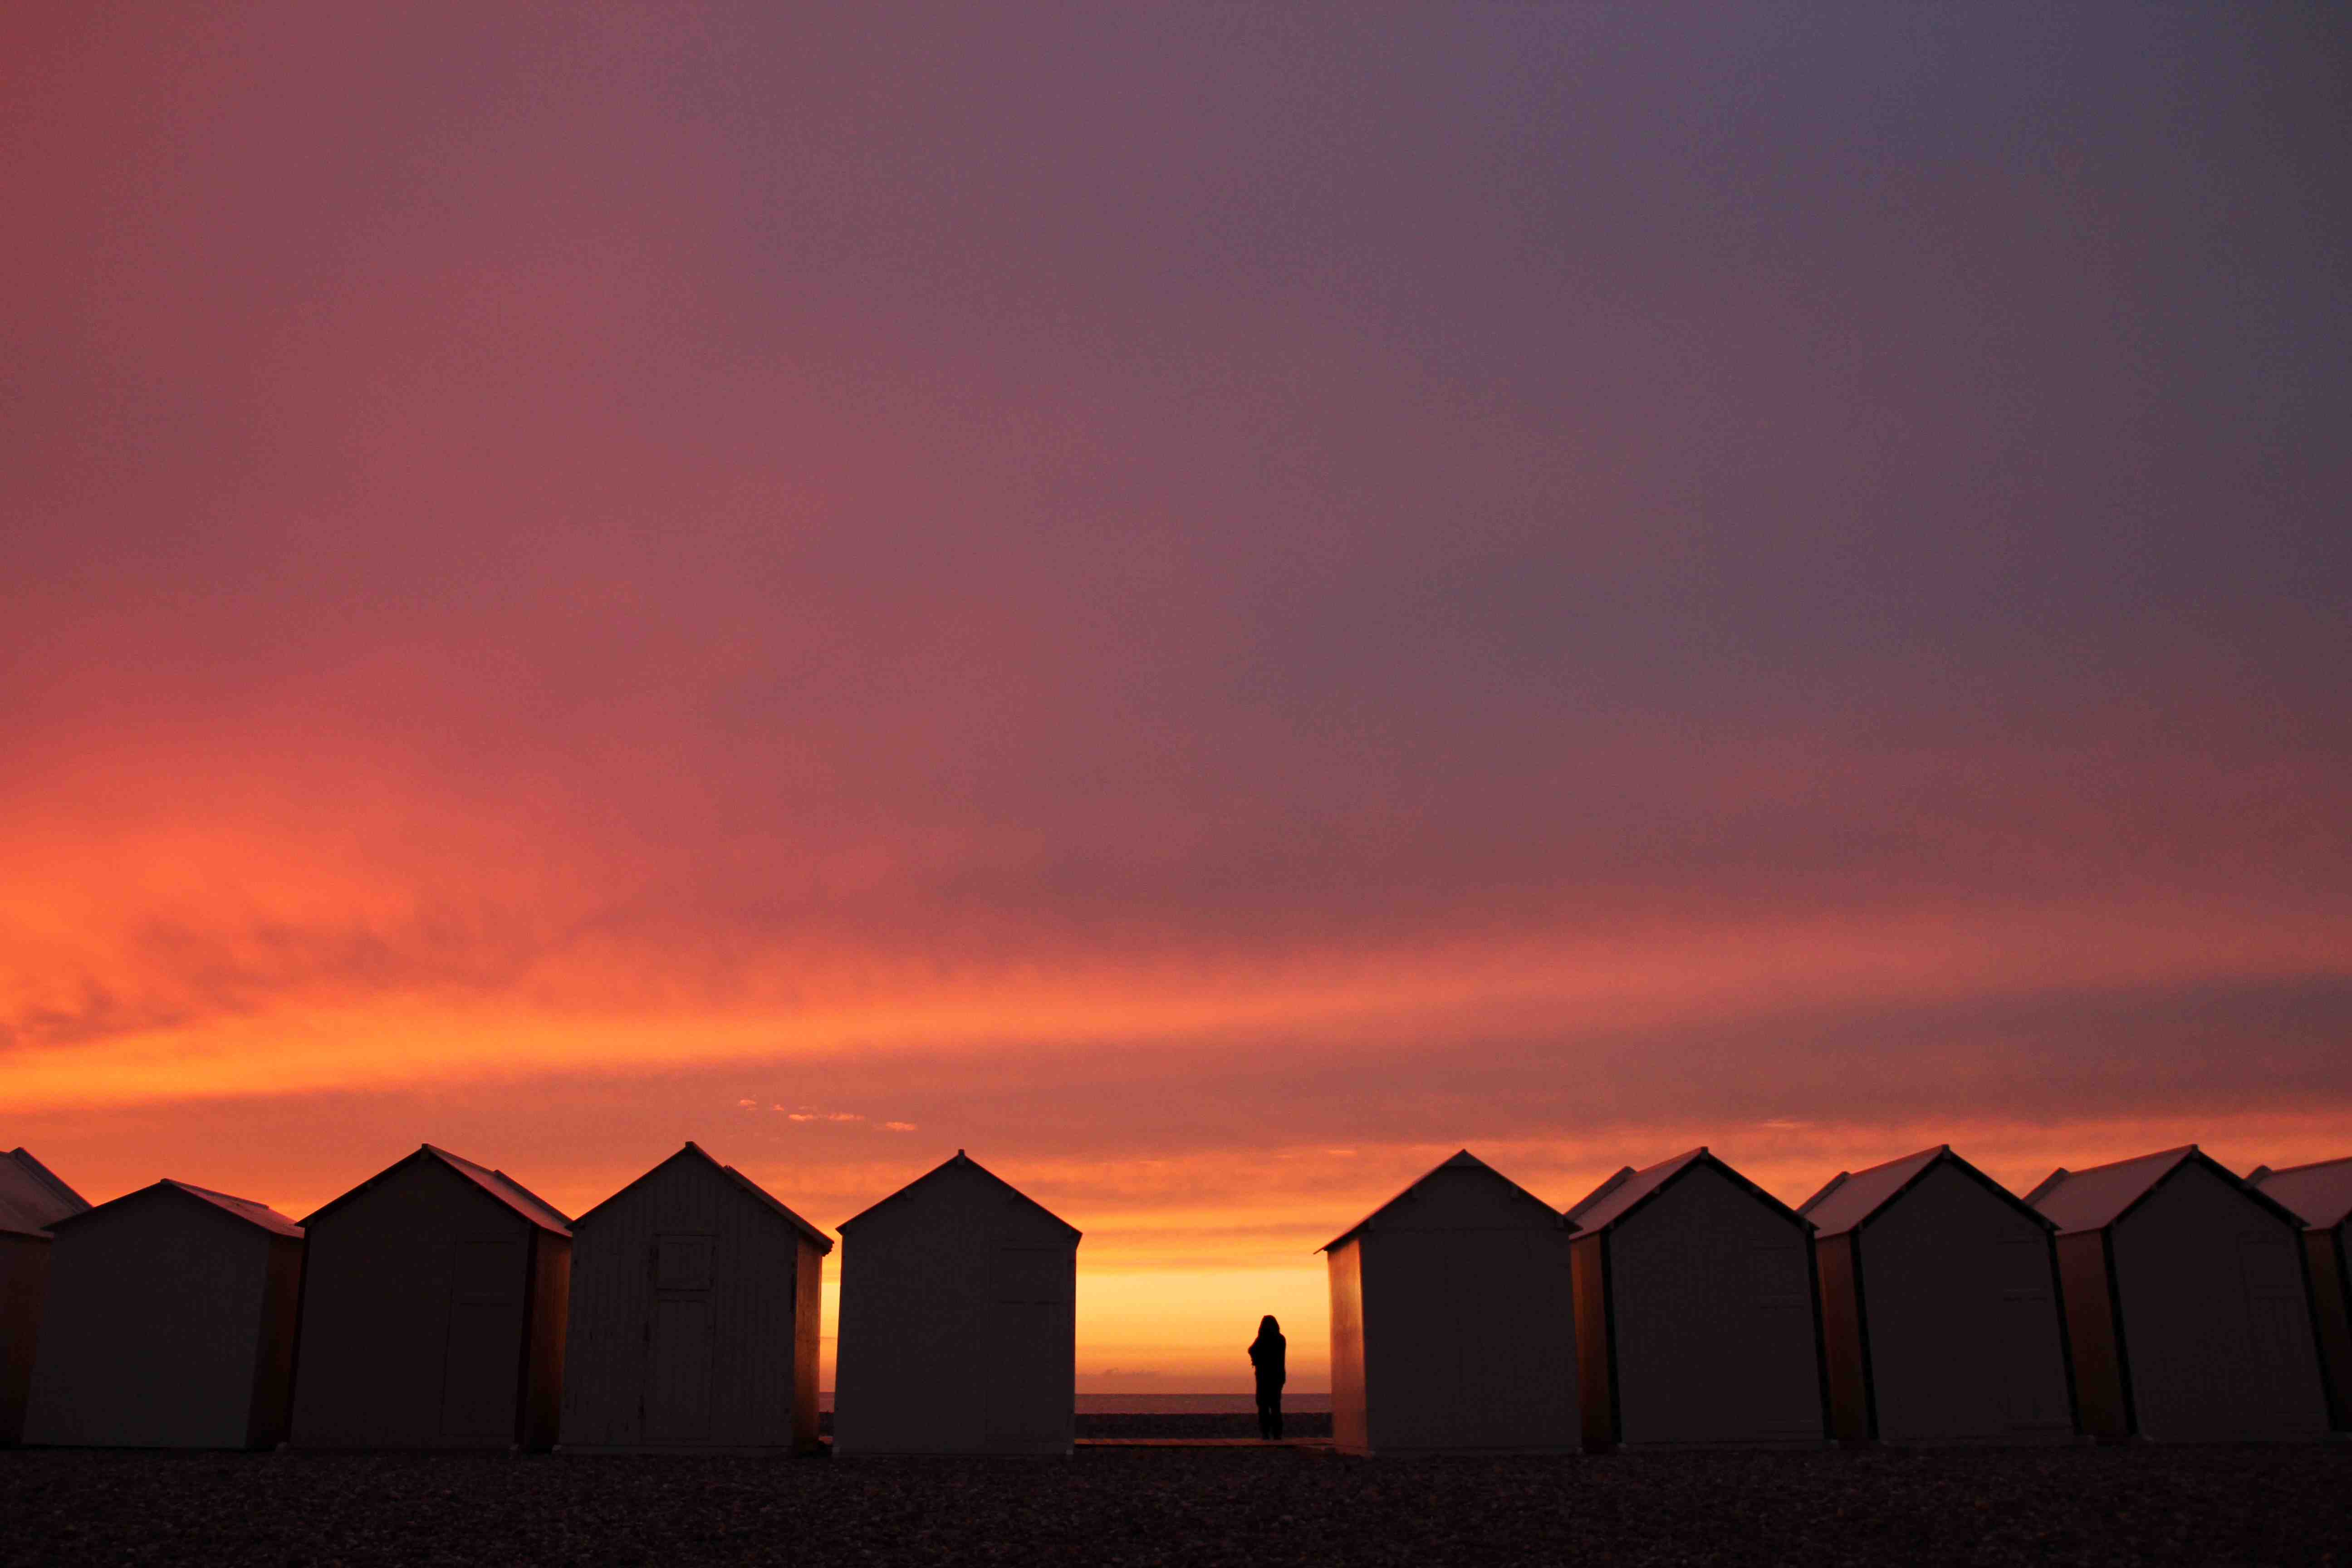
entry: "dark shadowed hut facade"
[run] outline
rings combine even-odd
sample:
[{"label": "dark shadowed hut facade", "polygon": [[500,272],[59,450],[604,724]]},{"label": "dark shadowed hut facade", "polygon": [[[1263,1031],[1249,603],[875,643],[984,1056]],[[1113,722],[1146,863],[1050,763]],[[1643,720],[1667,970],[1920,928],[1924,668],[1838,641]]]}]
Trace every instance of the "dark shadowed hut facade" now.
[{"label": "dark shadowed hut facade", "polygon": [[805,1451],[816,1448],[821,1279],[832,1239],[748,1178],[689,1142],[675,1154],[573,1222],[569,1331],[565,1352],[562,1441],[566,1448],[715,1448]]},{"label": "dark shadowed hut facade", "polygon": [[2136,1437],[2189,1442],[2317,1437],[2326,1431],[2327,1417],[2303,1264],[2302,1223],[2294,1214],[2190,1145],[2078,1172],[2060,1169],[2026,1197],[2056,1227],[2061,1285],[2083,1430],[2108,1442]]},{"label": "dark shadowed hut facade", "polygon": [[51,1226],[58,1221],[87,1210],[90,1205],[22,1146],[0,1156],[0,1447],[20,1441],[44,1319],[52,1250]]},{"label": "dark shadowed hut facade", "polygon": [[1081,1233],[959,1151],[958,1155],[842,1225],[841,1300],[835,1414],[835,1453],[1069,1453],[1075,1438],[1075,1258]]},{"label": "dark shadowed hut facade", "polygon": [[507,1175],[428,1144],[305,1218],[308,1240],[292,1436],[297,1446],[329,1447],[547,1447],[558,1434],[570,1269],[570,1227],[565,1216]]},{"label": "dark shadowed hut facade", "polygon": [[1833,1430],[1843,1440],[1901,1443],[2017,1443],[2069,1441],[2075,1435],[2052,1224],[2029,1205],[1943,1145],[1855,1173],[1841,1173],[1798,1209],[1815,1227],[1814,1245]]},{"label": "dark shadowed hut facade", "polygon": [[2352,1431],[2352,1156],[2273,1171],[2263,1166],[2248,1178],[2257,1189],[2295,1214],[2302,1222],[2305,1257],[2333,1425],[2339,1431]]},{"label": "dark shadowed hut facade", "polygon": [[1643,1170],[1622,1169],[1567,1213],[1579,1228],[1571,1244],[1585,1447],[1597,1452],[1619,1446],[1819,1444],[1827,1427],[1810,1223],[1702,1147]]},{"label": "dark shadowed hut facade", "polygon": [[266,1205],[168,1179],[58,1222],[54,1228],[49,1318],[37,1358],[26,1427],[26,1442],[55,1445],[227,1448],[274,1447],[287,1437],[304,1239],[300,1226]]},{"label": "dark shadowed hut facade", "polygon": [[1340,1450],[1357,1453],[1574,1450],[1580,1446],[1569,1221],[1465,1150],[1441,1164],[1325,1247],[1329,1281],[1334,1439]]}]

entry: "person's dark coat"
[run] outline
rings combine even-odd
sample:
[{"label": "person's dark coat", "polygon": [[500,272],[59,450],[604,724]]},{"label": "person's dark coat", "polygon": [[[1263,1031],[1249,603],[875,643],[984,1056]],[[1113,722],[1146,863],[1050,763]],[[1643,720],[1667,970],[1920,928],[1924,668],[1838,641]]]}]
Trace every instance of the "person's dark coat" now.
[{"label": "person's dark coat", "polygon": [[1279,1331],[1262,1328],[1257,1338],[1249,1347],[1249,1355],[1255,1370],[1256,1385],[1260,1391],[1280,1390],[1286,1383],[1286,1340]]}]

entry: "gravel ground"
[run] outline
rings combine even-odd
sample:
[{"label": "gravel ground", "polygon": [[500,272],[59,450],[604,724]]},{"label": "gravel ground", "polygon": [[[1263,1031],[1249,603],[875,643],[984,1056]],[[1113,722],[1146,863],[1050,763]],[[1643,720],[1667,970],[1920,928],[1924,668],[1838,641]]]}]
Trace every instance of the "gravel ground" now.
[{"label": "gravel ground", "polygon": [[0,1563],[1014,1563],[1481,1564],[1869,1563],[2346,1563],[2352,1556],[2352,1444],[2305,1447],[1891,1452],[1692,1453],[1541,1459],[1356,1460],[1303,1449],[1087,1449],[1066,1460],[848,1460],[556,1455],[210,1455],[27,1450],[0,1452]]}]

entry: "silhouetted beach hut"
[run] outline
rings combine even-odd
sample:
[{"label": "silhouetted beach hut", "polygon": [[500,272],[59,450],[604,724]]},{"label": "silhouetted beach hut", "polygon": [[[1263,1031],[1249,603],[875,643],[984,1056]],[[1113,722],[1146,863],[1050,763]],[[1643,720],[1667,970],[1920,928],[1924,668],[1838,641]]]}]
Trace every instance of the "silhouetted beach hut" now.
[{"label": "silhouetted beach hut", "polygon": [[838,1454],[896,1452],[1069,1453],[1075,1436],[1075,1261],[1079,1232],[959,1151],[955,1157],[838,1226],[843,1243],[834,1449]]},{"label": "silhouetted beach hut", "polygon": [[51,1226],[60,1219],[89,1210],[89,1205],[21,1146],[0,1157],[0,1447],[20,1440],[43,1321],[52,1249]]},{"label": "silhouetted beach hut", "polygon": [[1455,1450],[1574,1450],[1580,1444],[1569,1223],[1547,1205],[1465,1151],[1450,1158],[1322,1248],[1328,1259],[1334,1439],[1339,1449],[1357,1454]]},{"label": "silhouetted beach hut", "polygon": [[1579,1228],[1571,1245],[1586,1447],[1597,1452],[1616,1445],[1820,1443],[1827,1430],[1810,1223],[1701,1147],[1642,1171],[1622,1168],[1567,1213]]},{"label": "silhouetted beach hut", "polygon": [[573,1222],[569,1330],[565,1352],[562,1436],[565,1448],[715,1447],[812,1450],[817,1447],[817,1375],[821,1277],[833,1240],[745,1176],[689,1142],[677,1152]]},{"label": "silhouetted beach hut", "polygon": [[508,1176],[428,1144],[304,1218],[308,1240],[292,1436],[299,1446],[329,1447],[549,1447],[555,1438],[560,1408],[571,1241],[565,1216]]},{"label": "silhouetted beach hut", "polygon": [[2082,1426],[2095,1437],[2202,1441],[2319,1436],[2328,1425],[2303,1268],[2300,1221],[2288,1210],[2190,1145],[2077,1172],[2059,1169],[2026,1197],[2056,1227],[2061,1281]]},{"label": "silhouetted beach hut", "polygon": [[2075,1433],[2051,1222],[1943,1145],[1855,1173],[1841,1173],[1798,1209],[1816,1227],[1814,1244],[1833,1429],[1841,1439],[1897,1442],[2022,1442],[2070,1440]]},{"label": "silhouetted beach hut", "polygon": [[27,1442],[58,1445],[235,1448],[273,1447],[287,1437],[303,1249],[303,1229],[264,1204],[166,1179],[56,1223],[48,1318],[37,1359],[26,1426]]},{"label": "silhouetted beach hut", "polygon": [[2352,1156],[2274,1171],[2261,1166],[2248,1178],[2258,1190],[2294,1213],[2304,1225],[2305,1260],[2315,1314],[2318,1343],[2329,1394],[2332,1424],[2339,1430],[2352,1430]]}]

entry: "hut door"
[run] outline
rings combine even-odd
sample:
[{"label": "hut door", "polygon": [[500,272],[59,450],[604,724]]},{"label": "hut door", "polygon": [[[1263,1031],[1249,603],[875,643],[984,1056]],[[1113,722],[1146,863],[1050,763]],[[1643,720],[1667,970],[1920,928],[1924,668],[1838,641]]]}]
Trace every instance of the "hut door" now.
[{"label": "hut door", "polygon": [[511,1445],[516,1439],[517,1403],[523,1327],[521,1299],[527,1259],[526,1243],[518,1239],[458,1243],[446,1345],[440,1435],[445,1441],[469,1444]]},{"label": "hut door", "polygon": [[985,1306],[988,1359],[984,1441],[991,1445],[1048,1443],[1066,1437],[1073,1373],[1070,1289],[1074,1256],[1066,1248],[1005,1248],[996,1252],[994,1300]]},{"label": "hut door", "polygon": [[1753,1364],[1742,1370],[1758,1399],[1756,1431],[1770,1436],[1820,1436],[1822,1424],[1811,1285],[1804,1240],[1755,1247],[1751,1254],[1752,1299],[1764,1347]]},{"label": "hut door", "polygon": [[2066,1370],[2061,1363],[2056,1328],[2057,1309],[2045,1284],[2049,1270],[2046,1237],[2041,1233],[2005,1226],[1996,1238],[1994,1254],[2001,1293],[1996,1331],[1990,1337],[1996,1363],[1979,1368],[1980,1386],[1996,1392],[1998,1422],[1990,1428],[1994,1431],[2066,1427],[2072,1419],[2065,1397]]},{"label": "hut door", "polygon": [[666,1235],[656,1238],[654,1266],[656,1289],[649,1331],[646,1439],[655,1443],[687,1443],[709,1438],[711,1415],[712,1326],[711,1270],[713,1238],[708,1236]]},{"label": "hut door", "polygon": [[2239,1257],[2247,1297],[2254,1363],[2268,1385],[2263,1391],[2266,1406],[2284,1412],[2293,1410],[2301,1384],[2302,1359],[2298,1354],[2308,1325],[2308,1310],[2299,1261],[2292,1241],[2286,1236],[2247,1232],[2239,1237]]}]

